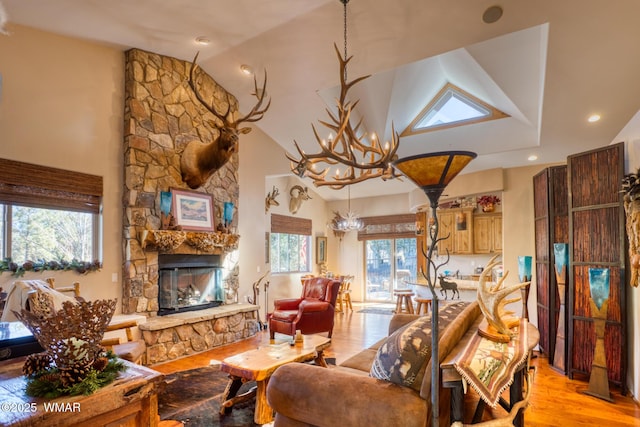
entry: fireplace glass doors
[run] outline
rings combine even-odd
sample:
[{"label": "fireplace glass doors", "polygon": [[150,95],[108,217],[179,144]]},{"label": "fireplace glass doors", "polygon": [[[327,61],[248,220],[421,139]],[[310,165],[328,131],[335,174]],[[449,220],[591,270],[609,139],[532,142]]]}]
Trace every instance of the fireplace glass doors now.
[{"label": "fireplace glass doors", "polygon": [[222,304],[224,300],[224,290],[222,282],[222,269],[220,265],[220,255],[201,255],[161,254],[158,259],[159,269],[159,294],[158,298],[159,306],[158,315],[163,315],[180,312],[198,310],[217,306]]}]

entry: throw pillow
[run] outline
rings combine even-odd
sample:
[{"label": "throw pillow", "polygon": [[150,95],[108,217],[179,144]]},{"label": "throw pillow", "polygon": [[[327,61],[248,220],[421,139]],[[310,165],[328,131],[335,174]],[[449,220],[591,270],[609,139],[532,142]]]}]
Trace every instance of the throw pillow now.
[{"label": "throw pillow", "polygon": [[[387,338],[379,348],[370,370],[370,376],[404,386],[410,387],[419,391],[427,364],[431,356],[431,315],[420,317],[412,322],[398,329]],[[458,302],[443,306],[439,311],[439,319],[438,324],[439,334],[468,306],[469,302]]]}]

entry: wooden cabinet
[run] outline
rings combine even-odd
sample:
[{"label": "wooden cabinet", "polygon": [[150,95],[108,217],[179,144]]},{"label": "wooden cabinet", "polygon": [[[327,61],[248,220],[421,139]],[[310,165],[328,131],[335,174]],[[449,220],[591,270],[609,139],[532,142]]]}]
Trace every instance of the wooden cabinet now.
[{"label": "wooden cabinet", "polygon": [[499,213],[495,214],[488,214],[478,215],[473,217],[473,253],[480,254],[485,254],[500,253],[502,250],[502,215]]},{"label": "wooden cabinet", "polygon": [[442,255],[446,254],[448,249],[449,254],[473,254],[473,208],[467,208],[465,209],[451,209],[443,210],[438,212],[439,229],[439,238],[449,237],[439,242],[438,247],[438,252]]},{"label": "wooden cabinet", "polygon": [[454,253],[454,232],[455,228],[453,212],[447,212],[438,213],[439,238],[443,239],[438,242],[438,254],[443,255],[447,253],[452,254]]}]

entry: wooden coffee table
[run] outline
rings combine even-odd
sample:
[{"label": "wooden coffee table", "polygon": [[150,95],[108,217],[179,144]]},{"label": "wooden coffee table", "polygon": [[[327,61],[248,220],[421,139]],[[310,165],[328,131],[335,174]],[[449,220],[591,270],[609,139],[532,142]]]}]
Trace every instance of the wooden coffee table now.
[{"label": "wooden coffee table", "polygon": [[[230,380],[223,394],[220,410],[221,416],[229,412],[234,404],[247,400],[252,397],[256,397],[254,420],[256,424],[267,424],[273,420],[273,411],[266,400],[266,389],[269,378],[278,367],[288,363],[314,360],[320,366],[327,367],[322,351],[330,345],[331,339],[318,335],[303,335],[303,343],[291,346],[288,341],[270,344],[226,358],[222,362],[220,370],[229,374]],[[257,386],[240,396],[236,395],[243,382],[256,381]]]}]

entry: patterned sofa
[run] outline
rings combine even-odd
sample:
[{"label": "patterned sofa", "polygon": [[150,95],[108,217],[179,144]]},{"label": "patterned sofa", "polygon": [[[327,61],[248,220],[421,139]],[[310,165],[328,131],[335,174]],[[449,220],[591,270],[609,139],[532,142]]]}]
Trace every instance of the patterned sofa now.
[{"label": "patterned sofa", "polygon": [[[289,364],[279,367],[268,382],[267,399],[276,412],[275,427],[304,426],[331,427],[341,425],[353,427],[378,425],[388,427],[422,427],[431,425],[431,405],[430,316],[396,314],[391,318],[388,337],[348,359],[337,367],[328,369],[306,364]],[[481,314],[478,303],[461,302],[442,306],[439,311],[439,356],[442,361]],[[440,426],[449,426],[450,401],[449,389],[440,388]]]}]

